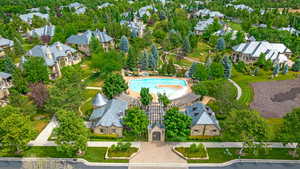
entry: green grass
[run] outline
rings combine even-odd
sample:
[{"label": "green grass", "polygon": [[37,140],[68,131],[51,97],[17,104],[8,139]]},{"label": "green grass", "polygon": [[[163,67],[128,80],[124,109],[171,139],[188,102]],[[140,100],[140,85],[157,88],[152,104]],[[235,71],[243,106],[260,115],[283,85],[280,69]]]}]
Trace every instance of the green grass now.
[{"label": "green grass", "polygon": [[176,147],[175,149],[186,157],[191,158],[203,158],[207,157],[206,154],[207,153],[205,149],[204,148],[197,152],[191,152],[189,147]]},{"label": "green grass", "polygon": [[[221,163],[236,159],[240,158],[237,153],[240,150],[237,148],[229,148],[230,153],[232,154],[231,156],[226,153],[225,152],[225,148],[207,148],[209,159],[207,160],[188,160],[189,163]],[[293,151],[293,149],[275,148],[271,149],[269,149],[269,153],[266,153],[262,151],[256,156],[255,155],[245,154],[246,155],[240,157],[242,159],[263,159],[292,160],[299,160],[299,156],[298,158],[294,158],[290,155],[288,153],[289,151]]]},{"label": "green grass", "polygon": [[127,150],[129,151],[123,151],[125,152],[119,151],[113,151],[110,149],[109,148],[108,156],[111,157],[130,157],[132,154],[137,152],[138,150],[138,148],[132,147],[131,147]]},{"label": "green grass", "polygon": [[[28,149],[21,153],[22,154],[16,155],[11,153],[1,152],[0,150],[0,156],[3,157],[41,157],[60,158],[67,158],[69,157],[61,153],[56,150],[56,147],[29,147]],[[105,158],[105,154],[107,150],[107,148],[105,147],[88,147],[87,151],[86,151],[85,155],[81,156],[76,156],[71,158],[82,158],[90,162],[109,162],[126,163],[129,161],[127,160],[106,160]]]},{"label": "green grass", "polygon": [[233,22],[229,22],[229,25],[233,30],[242,31],[242,29],[241,25]]}]

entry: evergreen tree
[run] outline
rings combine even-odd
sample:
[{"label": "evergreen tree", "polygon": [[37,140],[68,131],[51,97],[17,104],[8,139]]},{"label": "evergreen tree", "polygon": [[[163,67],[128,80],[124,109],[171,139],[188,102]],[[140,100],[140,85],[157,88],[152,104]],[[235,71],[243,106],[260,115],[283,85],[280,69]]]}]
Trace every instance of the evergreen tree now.
[{"label": "evergreen tree", "polygon": [[273,69],[273,75],[275,78],[278,74],[280,70],[280,67],[278,63],[277,63]]},{"label": "evergreen tree", "polygon": [[128,54],[126,62],[126,67],[131,70],[133,70],[137,67],[137,63],[138,59],[137,52],[134,48],[130,48]]},{"label": "evergreen tree", "polygon": [[191,51],[191,47],[190,42],[188,37],[185,37],[183,41],[183,51],[186,53],[190,53]]},{"label": "evergreen tree", "polygon": [[147,106],[151,103],[153,98],[149,91],[149,88],[141,88],[140,95],[140,99],[141,103],[145,106]]},{"label": "evergreen tree", "polygon": [[216,49],[220,51],[225,49],[226,48],[225,43],[224,37],[223,39],[222,37],[217,40]]},{"label": "evergreen tree", "polygon": [[16,67],[13,62],[11,58],[12,57],[6,56],[4,58],[0,60],[0,71],[12,74],[15,71]]},{"label": "evergreen tree", "polygon": [[300,71],[300,59],[297,59],[293,65],[292,68],[293,71],[298,72]]},{"label": "evergreen tree", "polygon": [[13,85],[12,89],[16,90],[19,93],[23,94],[27,93],[28,89],[28,82],[26,78],[24,73],[19,69],[17,68],[12,75],[12,80],[14,85]]},{"label": "evergreen tree", "polygon": [[288,73],[289,69],[288,64],[285,64],[283,68],[282,74],[284,74],[284,75]]},{"label": "evergreen tree", "polygon": [[211,57],[208,56],[206,59],[205,64],[206,67],[210,67],[210,66],[213,62],[211,58]]},{"label": "evergreen tree", "polygon": [[146,51],[145,50],[142,54],[140,61],[140,66],[142,70],[147,70],[149,66],[149,62],[148,55]]},{"label": "evergreen tree", "polygon": [[22,44],[19,39],[15,39],[14,44],[14,51],[17,56],[21,56],[25,54],[25,51],[22,45]]},{"label": "evergreen tree", "polygon": [[126,36],[122,36],[120,42],[120,50],[125,53],[127,53],[129,49],[129,42]]},{"label": "evergreen tree", "polygon": [[137,38],[138,36],[138,31],[135,29],[133,29],[131,33],[131,38]]},{"label": "evergreen tree", "polygon": [[231,76],[232,65],[231,61],[228,56],[225,56],[223,60],[224,70],[224,74],[225,78],[229,79]]},{"label": "evergreen tree", "polygon": [[101,45],[100,44],[99,40],[97,38],[93,37],[92,36],[91,41],[89,45],[89,49],[91,54],[95,54],[101,52],[103,52],[104,51]]},{"label": "evergreen tree", "polygon": [[188,72],[188,77],[192,78],[194,73],[195,73],[196,69],[198,63],[194,62],[193,62]]},{"label": "evergreen tree", "polygon": [[157,61],[155,57],[151,54],[150,55],[148,58],[149,60],[149,68],[152,70],[156,70],[157,65]]},{"label": "evergreen tree", "polygon": [[156,46],[153,44],[152,43],[151,49],[151,53],[155,60],[157,61],[158,59],[158,52]]}]

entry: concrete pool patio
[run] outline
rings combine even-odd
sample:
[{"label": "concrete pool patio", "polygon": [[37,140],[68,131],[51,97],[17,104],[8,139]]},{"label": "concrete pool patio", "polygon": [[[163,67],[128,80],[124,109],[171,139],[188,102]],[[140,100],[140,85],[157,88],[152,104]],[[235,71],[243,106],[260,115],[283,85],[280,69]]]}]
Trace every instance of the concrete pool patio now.
[{"label": "concrete pool patio", "polygon": [[[190,82],[189,84],[190,79],[188,78],[167,77],[163,76],[140,76],[136,77],[130,76],[125,76],[124,78],[129,85],[129,87],[127,91],[125,92],[129,95],[135,98],[139,98],[140,96],[139,92],[132,89],[130,85],[130,81],[134,80],[145,79],[155,79],[153,80],[160,79],[169,79],[180,80],[185,81],[186,85],[187,86],[185,86],[178,84],[167,84],[169,85],[163,84],[158,84],[154,87],[159,88],[168,88],[174,90],[174,92],[172,92],[172,96],[171,97],[167,96],[172,100],[173,100],[181,97],[187,94],[192,92]],[[157,94],[150,91],[150,94],[153,96],[154,100],[157,100],[158,98]]]}]

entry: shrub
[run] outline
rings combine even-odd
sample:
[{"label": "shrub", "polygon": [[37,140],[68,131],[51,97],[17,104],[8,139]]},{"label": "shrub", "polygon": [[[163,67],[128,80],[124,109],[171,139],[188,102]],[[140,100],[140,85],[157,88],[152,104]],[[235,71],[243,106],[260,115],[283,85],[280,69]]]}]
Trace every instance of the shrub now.
[{"label": "shrub", "polygon": [[195,144],[191,144],[189,148],[190,153],[203,153],[204,152],[205,154],[206,151],[204,145],[200,143],[201,144],[197,144],[193,143]]},{"label": "shrub", "polygon": [[111,146],[111,150],[117,152],[125,152],[129,150],[131,146],[131,143],[127,142],[128,143],[123,143],[119,142],[119,144],[118,142],[116,146],[115,144]]}]

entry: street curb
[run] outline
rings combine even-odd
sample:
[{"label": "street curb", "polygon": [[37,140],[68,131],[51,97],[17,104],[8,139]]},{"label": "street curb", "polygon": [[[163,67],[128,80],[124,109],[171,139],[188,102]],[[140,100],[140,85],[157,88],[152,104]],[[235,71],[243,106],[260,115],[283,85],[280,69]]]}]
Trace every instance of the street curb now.
[{"label": "street curb", "polygon": [[132,166],[155,166],[176,167],[224,167],[229,166],[236,163],[267,163],[272,164],[270,163],[276,164],[280,163],[291,164],[300,164],[300,160],[275,160],[269,159],[271,160],[261,159],[237,159],[233,160],[223,163],[197,163],[193,164],[189,163],[190,164],[184,163],[106,163],[92,162],[88,162],[87,160],[79,158],[29,158],[9,157],[2,157],[1,156],[0,161],[20,161],[24,162],[24,161],[45,160],[51,160],[56,161],[60,160],[63,161],[67,161],[71,163],[75,163],[79,162],[84,164],[87,166],[127,166],[125,167]]}]

